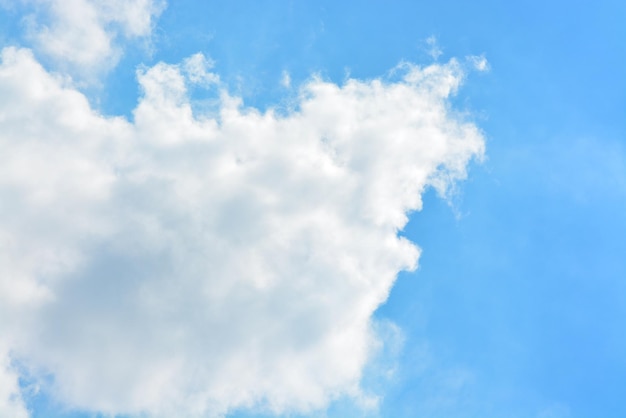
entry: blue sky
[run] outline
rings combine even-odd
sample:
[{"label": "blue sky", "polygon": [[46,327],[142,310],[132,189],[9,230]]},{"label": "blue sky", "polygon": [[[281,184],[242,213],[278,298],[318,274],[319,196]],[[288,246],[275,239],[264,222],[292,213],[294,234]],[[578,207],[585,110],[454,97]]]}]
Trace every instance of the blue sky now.
[{"label": "blue sky", "polygon": [[[448,131],[465,122],[477,127],[486,147],[482,162],[477,147],[455,154],[467,169],[446,199],[425,182],[422,210],[409,209],[409,220],[399,233],[422,248],[417,271],[400,271],[386,301],[371,312],[385,349],[324,386],[320,403],[309,393],[276,392],[251,382],[249,399],[211,397],[206,415],[216,411],[230,417],[300,416],[465,417],[618,417],[626,415],[622,399],[626,389],[626,48],[626,5],[622,2],[529,2],[509,4],[488,1],[392,2],[206,2],[172,1],[152,13],[151,25],[137,36],[124,35],[125,23],[111,19],[103,28],[117,31],[111,41],[120,51],[117,56],[81,63],[53,52],[30,21],[54,27],[45,5],[0,3],[0,46],[27,48],[47,72],[66,76],[66,87],[83,92],[97,115],[124,117],[138,126],[142,123],[135,109],[143,96],[136,70],[155,79],[166,72],[149,72],[160,62],[176,65],[199,51],[213,63],[207,69],[221,80],[189,87],[190,104],[196,115],[213,113],[220,88],[242,99],[245,106],[288,113],[298,101],[298,87],[308,84],[316,74],[327,83],[341,86],[349,79],[368,81],[381,77],[391,86],[399,76],[390,72],[401,62],[445,65],[453,58],[461,62],[463,83],[456,95],[444,98]],[[89,358],[89,349],[81,350],[83,340],[63,337],[62,319],[83,313],[81,301],[126,287],[110,277],[135,278],[150,287],[149,276],[163,267],[174,277],[190,273],[172,261],[155,262],[152,250],[136,255],[125,246],[89,238],[104,236],[103,227],[66,232],[103,257],[94,262],[78,262],[55,274],[81,286],[48,284],[59,300],[69,300],[67,311],[42,302],[42,312],[51,312],[50,335],[39,330],[32,308],[6,308],[0,330],[5,334],[0,349],[11,353],[7,377],[18,373],[23,400],[32,417],[90,417],[109,412],[124,417],[161,411],[147,403],[70,390],[70,356]],[[87,223],[109,212],[131,217],[159,204],[164,197],[143,187],[127,185],[115,193],[141,196],[136,203],[123,196],[100,211],[94,203],[70,195],[68,207],[85,207]],[[48,218],[35,210],[23,223],[62,225],[32,238],[23,248],[46,248],[56,234],[66,235],[63,222],[74,211],[55,201],[61,215]],[[252,239],[249,230],[256,226],[240,217],[256,216],[244,198],[227,202],[224,211],[240,214],[222,224],[234,238]],[[22,220],[14,220],[11,203],[5,203],[0,237],[23,232]],[[154,215],[176,231],[188,227],[171,205]],[[236,353],[238,340],[219,327],[208,341]],[[116,306],[105,299],[100,310],[87,309],[88,327],[106,327],[96,321]],[[169,163],[166,151],[153,151],[158,170],[187,170],[185,164]],[[0,183],[0,198],[6,202],[31,182]],[[378,395],[378,405],[368,409],[353,391],[354,375],[364,395]],[[6,127],[0,147],[8,149],[23,129]],[[469,68],[476,57],[487,58],[487,72]],[[21,272],[17,267],[0,270],[8,284]],[[49,341],[57,348],[49,356],[34,348]],[[147,242],[179,233],[150,236],[134,245],[149,247]],[[291,261],[282,271],[299,272],[302,267]],[[196,375],[189,388],[206,382]],[[43,121],[47,114],[33,110],[33,115]],[[263,346],[258,356],[271,352],[272,346]],[[375,174],[363,181],[388,180]],[[180,327],[198,319],[188,315]],[[195,239],[185,231],[180,242]],[[320,274],[336,271],[324,264]],[[230,315],[238,315],[237,297]],[[95,367],[90,379],[102,379]],[[135,341],[125,333],[119,341]],[[136,346],[119,343],[119,350]],[[269,365],[285,365],[280,358]],[[355,313],[337,309],[348,317]]]}]

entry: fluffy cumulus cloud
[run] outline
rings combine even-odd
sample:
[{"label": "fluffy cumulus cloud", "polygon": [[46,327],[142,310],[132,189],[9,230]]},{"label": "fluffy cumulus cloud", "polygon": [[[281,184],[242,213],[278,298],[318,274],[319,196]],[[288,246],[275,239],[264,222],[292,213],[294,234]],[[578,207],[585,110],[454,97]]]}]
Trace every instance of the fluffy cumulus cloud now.
[{"label": "fluffy cumulus cloud", "polygon": [[75,74],[85,75],[96,70],[105,70],[114,66],[122,53],[115,40],[121,39],[145,38],[151,33],[154,20],[163,10],[165,6],[164,0],[20,0],[30,10],[26,22],[29,35],[39,50],[63,64]]},{"label": "fluffy cumulus cloud", "polygon": [[[0,354],[0,415],[26,416],[17,377],[35,380],[51,397],[73,409],[154,416],[220,416],[235,408],[260,407],[272,412],[311,411],[339,397],[366,398],[360,386],[363,369],[380,344],[371,315],[386,298],[399,271],[415,269],[420,249],[397,234],[407,222],[407,213],[421,208],[421,194],[429,185],[444,189],[465,176],[468,161],[483,154],[484,140],[478,128],[450,110],[449,99],[463,79],[463,67],[455,61],[423,67],[404,64],[395,79],[347,80],[342,86],[315,77],[303,86],[288,111],[260,111],[245,106],[224,89],[204,58],[197,54],[178,66],[162,63],[137,73],[143,92],[132,121],[101,115],[92,109],[84,96],[41,67],[28,49],[5,48],[0,67]],[[188,90],[198,82],[219,92],[209,112],[194,111]],[[129,20],[128,27],[139,34],[148,22]]]}]

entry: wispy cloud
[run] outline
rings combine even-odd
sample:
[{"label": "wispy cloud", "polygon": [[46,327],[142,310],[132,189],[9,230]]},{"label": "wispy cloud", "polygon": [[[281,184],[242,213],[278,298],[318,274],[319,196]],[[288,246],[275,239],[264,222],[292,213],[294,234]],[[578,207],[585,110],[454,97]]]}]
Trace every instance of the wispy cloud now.
[{"label": "wispy cloud", "polygon": [[426,51],[431,57],[436,62],[443,53],[443,51],[439,44],[437,39],[434,35],[430,35],[425,41],[425,45]]}]

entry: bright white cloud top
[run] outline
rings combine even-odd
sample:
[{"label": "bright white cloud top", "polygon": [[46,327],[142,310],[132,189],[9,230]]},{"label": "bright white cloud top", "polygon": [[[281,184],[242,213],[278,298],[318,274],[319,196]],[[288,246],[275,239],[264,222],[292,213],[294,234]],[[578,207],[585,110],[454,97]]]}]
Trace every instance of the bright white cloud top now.
[{"label": "bright white cloud top", "polygon": [[[100,115],[68,81],[45,70],[28,49],[4,48],[0,68],[0,395],[0,416],[27,417],[17,379],[35,380],[57,400],[69,407],[112,414],[146,414],[150,416],[220,416],[235,408],[260,406],[274,412],[307,411],[322,408],[339,396],[367,397],[359,386],[364,369],[379,344],[371,315],[385,301],[399,271],[415,269],[420,249],[398,235],[408,220],[407,213],[421,208],[421,193],[430,186],[444,190],[465,177],[468,161],[482,156],[485,142],[478,128],[451,110],[449,100],[464,78],[464,67],[456,61],[422,67],[406,64],[397,69],[397,79],[347,80],[341,86],[315,77],[303,86],[291,109],[285,112],[249,108],[227,91],[199,54],[178,65],[160,63],[137,74],[143,93],[131,120]],[[193,111],[188,89],[197,84],[212,86],[221,92],[211,112]],[[131,16],[118,23],[132,34],[143,34],[149,22]],[[66,56],[90,65],[96,62],[76,51],[70,38]],[[96,10],[98,3],[78,2]]]}]

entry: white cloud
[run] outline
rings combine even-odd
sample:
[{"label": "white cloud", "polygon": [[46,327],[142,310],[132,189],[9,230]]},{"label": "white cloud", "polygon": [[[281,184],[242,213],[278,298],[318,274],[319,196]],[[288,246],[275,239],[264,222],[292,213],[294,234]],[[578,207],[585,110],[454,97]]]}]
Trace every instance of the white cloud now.
[{"label": "white cloud", "polygon": [[118,40],[146,37],[151,33],[154,19],[163,11],[166,3],[162,0],[21,0],[33,9],[27,20],[29,33],[38,49],[64,65],[67,71],[85,76],[91,76],[95,73],[112,68],[119,59],[121,52],[117,45]]},{"label": "white cloud", "polygon": [[3,341],[0,341],[0,417],[23,418],[27,418],[29,415],[21,396],[18,380],[18,375],[12,366],[5,346],[2,346]]},{"label": "white cloud", "polygon": [[430,35],[425,41],[427,54],[428,53],[434,61],[437,61],[439,57],[443,54],[443,51],[440,46],[437,39],[434,35]]},{"label": "white cloud", "polygon": [[474,68],[478,71],[482,72],[486,72],[490,70],[489,64],[487,60],[483,55],[479,56],[469,56],[468,58],[468,62],[473,65]]},{"label": "white cloud", "polygon": [[213,66],[215,64],[200,53],[196,53],[183,61],[183,73],[188,81],[194,84],[198,84],[207,87],[219,83],[219,78],[216,74],[209,71]]},{"label": "white cloud", "polygon": [[290,88],[291,86],[291,77],[289,72],[285,70],[283,70],[281,77],[280,84],[285,88]]},{"label": "white cloud", "polygon": [[[200,55],[177,65],[159,64],[138,74],[144,95],[135,111],[133,123],[121,118],[105,118],[91,109],[85,97],[45,71],[27,50],[4,48],[0,68],[0,304],[0,334],[13,357],[39,374],[53,376],[52,382],[42,381],[43,389],[68,406],[109,413],[147,414],[153,416],[217,416],[237,407],[262,407],[275,412],[320,409],[339,396],[365,397],[359,385],[363,369],[379,345],[371,315],[386,298],[399,271],[415,268],[420,250],[397,234],[407,222],[407,212],[421,209],[421,193],[431,184],[443,189],[466,175],[467,161],[483,154],[484,141],[477,127],[456,117],[446,101],[462,81],[463,71],[457,61],[422,68],[408,64],[403,67],[404,77],[396,81],[350,79],[341,86],[316,78],[303,85],[297,106],[285,116],[244,107],[239,99],[222,90],[216,114],[194,114],[186,91],[189,83],[200,80],[220,82]],[[12,374],[4,374],[0,395],[10,399]]]}]

